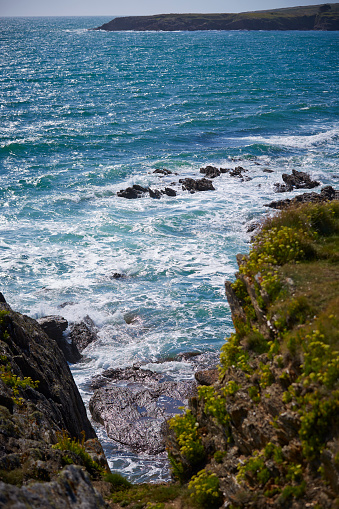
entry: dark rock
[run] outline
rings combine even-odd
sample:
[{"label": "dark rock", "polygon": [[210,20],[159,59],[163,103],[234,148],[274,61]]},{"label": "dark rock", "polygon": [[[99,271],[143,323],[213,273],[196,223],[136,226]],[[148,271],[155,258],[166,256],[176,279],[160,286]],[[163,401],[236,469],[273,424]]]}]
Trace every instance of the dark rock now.
[{"label": "dark rock", "polygon": [[316,181],[311,180],[310,176],[305,172],[298,171],[293,169],[291,175],[285,174],[282,175],[282,178],[285,184],[286,185],[278,184],[280,183],[275,184],[275,192],[286,192],[291,191],[294,189],[311,189],[320,185],[320,183]]},{"label": "dark rock", "polygon": [[325,186],[320,193],[310,192],[312,193],[304,193],[295,197],[291,199],[280,200],[278,201],[273,201],[268,204],[266,204],[263,206],[277,209],[284,209],[290,206],[298,205],[299,204],[312,202],[313,203],[318,203],[324,201],[330,201],[337,198],[337,191],[330,186]]},{"label": "dark rock", "polygon": [[161,192],[158,190],[157,189],[153,190],[150,187],[149,190],[149,194],[151,198],[156,199],[160,199],[161,197]]},{"label": "dark rock", "polygon": [[270,169],[265,168],[264,170],[263,168],[263,172],[268,173],[273,173],[274,171]]},{"label": "dark rock", "polygon": [[220,168],[220,173],[224,174],[230,172],[231,170],[232,169]]},{"label": "dark rock", "polygon": [[205,178],[196,180],[191,178],[187,178],[183,179],[179,179],[179,182],[182,183],[182,188],[183,190],[187,190],[193,193],[197,191],[202,191],[215,190],[215,189],[211,181]]},{"label": "dark rock", "polygon": [[156,174],[167,175],[165,176],[172,174],[172,171],[165,169],[157,169],[152,172]]},{"label": "dark rock", "polygon": [[82,357],[78,349],[76,344],[72,340],[72,338],[66,338],[65,332],[68,326],[67,320],[60,316],[48,316],[38,319],[37,321],[46,334],[57,343],[59,347],[65,356],[66,360],[71,363],[75,363],[79,361]]},{"label": "dark rock", "polygon": [[229,175],[233,177],[238,177],[243,178],[243,172],[247,172],[249,171],[240,166],[237,167],[229,172]]},{"label": "dark rock", "polygon": [[129,187],[124,190],[119,190],[121,191],[117,192],[117,196],[122,197],[128,199],[135,199],[139,198],[149,191],[149,189],[141,186],[137,184],[135,184],[131,187]]},{"label": "dark rock", "polygon": [[92,319],[88,315],[80,322],[72,323],[70,326],[70,330],[69,339],[72,343],[76,345],[80,353],[91,343],[97,340],[97,336],[96,329],[95,325]]},{"label": "dark rock", "polygon": [[249,233],[250,233],[258,229],[261,225],[261,223],[257,221],[250,223],[247,225],[246,232]]},{"label": "dark rock", "polygon": [[174,381],[168,376],[141,369],[136,366],[123,369],[111,369],[104,371],[102,375],[93,379],[92,386],[96,389],[90,401],[90,410],[94,419],[103,424],[109,437],[130,447],[133,451],[157,454],[165,449],[163,432],[165,420],[179,412],[178,407],[185,405],[189,397],[195,394],[195,381]]},{"label": "dark rock", "polygon": [[127,277],[127,275],[123,273],[120,273],[117,272],[113,273],[110,277],[110,279],[126,279]]},{"label": "dark rock", "polygon": [[6,301],[2,293],[0,291],[0,303],[6,303]]},{"label": "dark rock", "polygon": [[207,178],[214,178],[220,176],[221,173],[219,169],[215,167],[211,166],[207,166],[204,168],[200,168],[200,173],[201,173],[205,174]]},{"label": "dark rock", "polygon": [[164,190],[164,194],[166,194],[168,196],[176,196],[177,194],[177,193],[174,189],[167,187]]}]

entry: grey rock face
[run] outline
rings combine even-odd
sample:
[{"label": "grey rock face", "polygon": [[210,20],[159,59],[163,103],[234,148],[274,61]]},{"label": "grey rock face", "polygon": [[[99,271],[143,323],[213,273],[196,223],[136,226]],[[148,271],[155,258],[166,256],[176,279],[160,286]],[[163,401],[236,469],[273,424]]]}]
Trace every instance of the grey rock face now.
[{"label": "grey rock face", "polygon": [[105,426],[108,436],[119,442],[128,446],[135,452],[146,452],[150,454],[157,454],[165,450],[164,435],[164,426],[165,420],[179,412],[178,407],[187,404],[187,399],[195,394],[196,386],[195,381],[175,381],[158,373],[134,367],[132,368],[106,370],[101,377],[97,377],[93,382],[92,386],[96,389],[90,401],[89,408],[94,419]]},{"label": "grey rock face", "polygon": [[66,467],[59,475],[58,480],[47,483],[38,483],[28,486],[18,487],[0,482],[0,507],[4,509],[91,509],[107,509],[108,507],[99,493],[94,488],[87,473],[80,468],[72,465]]},{"label": "grey rock face", "polygon": [[86,316],[83,321],[74,323],[70,325],[70,332],[69,339],[71,343],[76,345],[77,349],[81,352],[91,343],[97,340],[97,335],[95,325],[92,319],[88,316]]}]

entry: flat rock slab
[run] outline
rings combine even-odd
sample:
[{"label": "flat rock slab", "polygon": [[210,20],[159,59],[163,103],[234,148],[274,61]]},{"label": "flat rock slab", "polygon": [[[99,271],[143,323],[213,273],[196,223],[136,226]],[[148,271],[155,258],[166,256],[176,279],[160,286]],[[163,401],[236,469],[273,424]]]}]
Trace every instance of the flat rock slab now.
[{"label": "flat rock slab", "polygon": [[196,392],[196,384],[194,380],[182,381],[174,381],[167,376],[147,370],[143,370],[137,367],[106,370],[103,375],[95,378],[92,383],[92,387],[96,389],[90,401],[89,406],[93,419],[103,424],[109,437],[129,447],[135,452],[144,452],[154,455],[165,450],[164,432],[165,428],[165,421],[172,416],[180,412],[179,407],[185,406],[189,397],[193,396]]}]

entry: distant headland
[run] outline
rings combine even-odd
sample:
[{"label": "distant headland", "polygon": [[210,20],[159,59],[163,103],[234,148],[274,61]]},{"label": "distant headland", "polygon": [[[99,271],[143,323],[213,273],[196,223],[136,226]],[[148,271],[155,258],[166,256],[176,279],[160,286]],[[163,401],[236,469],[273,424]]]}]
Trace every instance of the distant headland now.
[{"label": "distant headland", "polygon": [[200,14],[165,14],[146,16],[136,16],[118,17],[94,30],[117,31],[186,31],[209,30],[317,30],[334,31],[339,30],[339,3],[326,4],[258,11],[238,13]]}]

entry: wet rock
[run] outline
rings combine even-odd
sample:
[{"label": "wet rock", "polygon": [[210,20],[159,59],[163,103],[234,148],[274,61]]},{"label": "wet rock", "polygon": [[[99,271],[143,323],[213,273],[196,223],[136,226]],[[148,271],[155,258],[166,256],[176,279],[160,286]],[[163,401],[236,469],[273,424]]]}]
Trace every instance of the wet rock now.
[{"label": "wet rock", "polygon": [[38,319],[37,321],[46,334],[57,343],[59,347],[65,356],[66,360],[71,363],[75,363],[79,361],[82,357],[78,349],[76,344],[72,340],[72,338],[67,338],[65,332],[68,326],[67,320],[60,316],[48,316]]},{"label": "wet rock", "polygon": [[243,174],[244,172],[248,172],[249,171],[240,166],[239,166],[229,172],[230,177],[231,176],[234,177],[238,177],[243,178]]},{"label": "wet rock", "polygon": [[148,189],[150,197],[154,199],[160,199],[161,197],[161,193],[162,195],[161,191],[157,190],[158,189],[153,190],[150,188]]},{"label": "wet rock", "polygon": [[266,204],[263,206],[277,209],[284,209],[290,206],[296,205],[304,203],[317,203],[325,201],[330,201],[335,199],[339,199],[339,191],[334,190],[332,186],[325,186],[320,193],[313,192],[309,193],[304,193],[295,197],[291,199],[287,199],[283,200],[273,201],[268,204]]},{"label": "wet rock", "polygon": [[91,343],[97,340],[97,334],[95,325],[92,319],[88,315],[80,322],[72,323],[70,326],[69,342],[70,340],[72,344],[75,344],[80,353]]},{"label": "wet rock", "polygon": [[263,172],[268,173],[274,173],[274,170],[268,169],[269,168],[265,168],[264,167]]},{"label": "wet rock", "polygon": [[294,189],[311,189],[320,185],[320,183],[311,179],[309,174],[305,172],[298,171],[296,170],[292,170],[292,175],[284,174],[283,173],[282,178],[285,184],[275,183],[275,192],[288,192]]},{"label": "wet rock", "polygon": [[187,178],[183,179],[179,179],[179,181],[182,185],[182,190],[187,190],[193,193],[197,191],[202,191],[215,190],[215,189],[211,181],[205,178],[195,180],[195,179],[190,178]]},{"label": "wet rock", "polygon": [[125,190],[121,190],[117,192],[117,196],[122,197],[128,199],[136,199],[142,197],[144,194],[149,192],[149,189],[136,184],[131,187],[126,188]]},{"label": "wet rock", "polygon": [[123,273],[120,273],[117,272],[113,273],[110,277],[110,279],[126,279],[127,277],[127,275]]},{"label": "wet rock", "polygon": [[174,381],[171,377],[140,368],[136,366],[123,369],[111,369],[104,371],[102,375],[93,379],[92,387],[96,389],[90,401],[89,406],[93,419],[103,424],[109,437],[128,446],[135,452],[146,452],[150,454],[157,454],[165,450],[164,434],[165,426],[165,420],[179,412],[178,407],[186,405],[189,397],[195,394],[196,386],[194,381]]},{"label": "wet rock", "polygon": [[157,169],[152,172],[155,174],[159,174],[167,176],[168,175],[172,174],[173,172],[167,169]]},{"label": "wet rock", "polygon": [[214,178],[220,176],[221,173],[219,169],[215,167],[211,166],[207,166],[204,168],[200,168],[200,173],[201,173],[205,174],[207,178]]},{"label": "wet rock", "polygon": [[177,193],[174,189],[167,187],[164,190],[164,194],[166,194],[168,196],[176,196],[177,194]]}]

